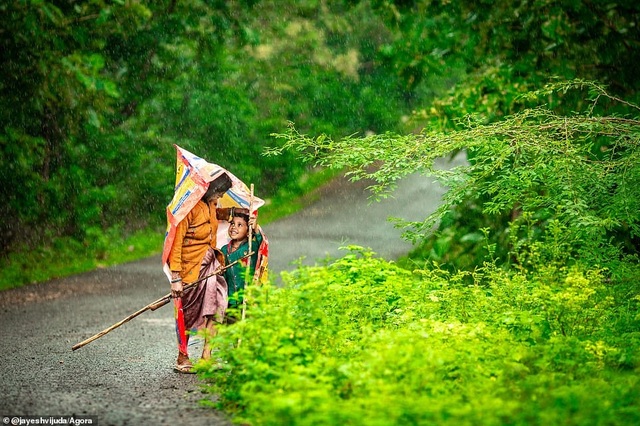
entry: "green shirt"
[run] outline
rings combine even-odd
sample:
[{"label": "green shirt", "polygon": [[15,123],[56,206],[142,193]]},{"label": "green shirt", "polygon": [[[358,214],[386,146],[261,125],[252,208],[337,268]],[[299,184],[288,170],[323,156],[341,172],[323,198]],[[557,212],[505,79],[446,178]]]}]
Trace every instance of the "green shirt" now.
[{"label": "green shirt", "polygon": [[[228,286],[229,307],[236,307],[242,304],[242,293],[236,294],[245,288],[246,269],[250,258],[248,256],[224,271],[224,276]],[[248,240],[245,240],[235,251],[231,252],[231,241],[220,249],[225,257],[225,261],[227,265],[247,255],[249,251]],[[252,281],[258,256],[258,250],[263,240],[262,236],[259,231],[253,235],[251,248],[253,252],[251,259],[249,278]]]}]

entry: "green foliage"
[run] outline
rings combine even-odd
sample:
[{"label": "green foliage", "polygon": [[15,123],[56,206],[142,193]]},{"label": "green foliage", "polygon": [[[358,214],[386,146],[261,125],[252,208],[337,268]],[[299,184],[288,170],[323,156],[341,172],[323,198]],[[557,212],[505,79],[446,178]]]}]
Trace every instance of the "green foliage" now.
[{"label": "green foliage", "polygon": [[[81,241],[97,228],[104,229],[121,227],[125,232],[159,221],[149,217],[144,208],[138,209],[148,198],[139,198],[137,192],[123,189],[135,188],[149,195],[158,195],[155,179],[147,182],[144,170],[137,174],[137,162],[158,152],[153,144],[140,144],[138,132],[124,131],[120,125],[135,112],[136,105],[153,94],[162,73],[167,80],[174,77],[149,63],[158,46],[172,33],[163,30],[172,17],[171,13],[164,14],[166,5],[150,5],[103,2],[83,2],[72,5],[62,2],[34,2],[12,1],[2,4],[3,83],[1,87],[2,161],[0,177],[5,193],[2,214],[12,219],[5,221],[1,227],[3,254],[12,244],[33,247],[45,245],[57,236],[68,237]],[[128,221],[121,213],[139,218]],[[29,160],[16,162],[16,156]]]},{"label": "green foliage", "polygon": [[[397,28],[392,41],[382,47],[391,66],[396,68],[408,88],[423,102],[430,98],[418,95],[429,92],[434,85],[433,75],[456,75],[456,66],[466,69],[467,75],[448,80],[456,86],[445,95],[417,106],[407,123],[407,132],[423,128],[465,130],[466,123],[461,117],[472,115],[476,124],[494,123],[534,105],[521,96],[540,87],[553,76],[564,81],[578,78],[601,81],[625,99],[638,103],[638,83],[635,64],[640,54],[638,18],[640,9],[636,3],[625,1],[603,2],[556,2],[502,1],[487,3],[471,1],[446,2],[418,1],[374,1],[374,8],[390,26]],[[514,211],[492,216],[483,215],[484,204],[491,201],[491,197],[476,193],[470,193],[456,203],[456,207],[446,213],[437,236],[429,240],[411,256],[413,262],[422,262],[424,258],[470,270],[482,262],[485,251],[478,229],[488,229],[499,257],[506,260],[510,249],[509,222],[519,213]],[[541,98],[549,110],[561,116],[570,116],[575,111],[591,111],[594,116],[628,116],[630,109],[626,103],[604,102],[592,103],[593,98],[575,90],[557,92]],[[637,246],[637,240],[622,224],[623,231],[607,232],[610,238],[627,247]],[[528,231],[519,226],[525,234],[539,235],[539,225]],[[600,257],[608,258],[604,251]]]},{"label": "green foliage", "polygon": [[[272,154],[282,149],[296,150],[305,160],[321,166],[347,168],[352,179],[372,179],[375,183],[370,187],[376,196],[386,196],[397,180],[418,170],[436,176],[449,188],[440,207],[422,223],[413,223],[407,236],[415,241],[427,234],[441,218],[445,225],[458,222],[451,220],[451,208],[469,202],[479,218],[465,217],[471,224],[465,228],[457,227],[454,232],[473,245],[485,245],[477,233],[484,223],[507,217],[513,224],[504,231],[499,226],[490,243],[500,247],[496,255],[504,262],[509,261],[522,264],[534,248],[546,250],[540,255],[550,261],[580,261],[588,264],[609,265],[627,255],[636,256],[640,225],[639,161],[640,120],[630,117],[594,115],[594,106],[604,101],[621,103],[628,107],[629,114],[637,113],[638,107],[612,96],[594,83],[577,81],[572,83],[560,83],[526,95],[528,102],[568,90],[587,88],[593,97],[591,107],[582,113],[559,115],[544,107],[532,107],[498,122],[486,124],[469,115],[464,121],[465,130],[442,132],[425,130],[421,134],[397,135],[388,133],[360,138],[348,137],[335,141],[324,135],[312,138],[299,134],[292,126],[288,133],[275,135],[286,142]],[[449,170],[436,169],[435,160],[462,150],[468,153],[469,165]],[[453,237],[445,231],[431,247],[441,260],[445,250],[438,249],[438,244],[447,244],[446,239]],[[479,263],[478,256],[472,255],[468,266]]]},{"label": "green foliage", "polygon": [[636,331],[640,323],[637,287],[630,295],[619,286],[608,285],[600,270],[592,269],[547,267],[530,276],[502,271],[490,265],[473,275],[473,285],[465,285],[466,274],[451,274],[439,269],[419,269],[411,272],[374,256],[370,251],[351,246],[351,253],[325,267],[302,267],[284,276],[285,288],[253,287],[247,320],[222,329],[216,339],[219,361],[199,364],[200,374],[220,396],[220,405],[235,414],[235,421],[253,424],[378,424],[476,424],[481,417],[483,424],[628,424],[640,421],[640,384],[638,380],[640,339]]},{"label": "green foliage", "polygon": [[[325,267],[304,268],[284,277],[289,285],[283,289],[261,289],[247,321],[220,333],[222,365],[202,365],[202,376],[213,381],[225,407],[238,411],[238,421],[273,425],[283,418],[293,424],[476,424],[480,418],[483,424],[624,424],[640,420],[638,311],[640,299],[637,243],[639,235],[638,106],[615,97],[596,84],[577,80],[548,86],[514,100],[522,105],[521,111],[498,121],[468,115],[455,131],[424,130],[421,134],[398,135],[390,133],[334,140],[324,135],[312,138],[301,134],[291,125],[287,133],[275,135],[285,143],[268,153],[290,150],[315,165],[348,169],[352,179],[373,179],[372,192],[380,198],[388,195],[398,179],[416,171],[438,176],[449,188],[441,208],[423,222],[412,224],[407,236],[417,241],[439,223],[439,231],[404,268],[373,258],[371,253],[351,254]],[[578,113],[561,114],[551,109],[558,97],[577,92],[589,100]],[[464,150],[470,164],[446,171],[436,167],[436,160]],[[626,112],[602,115],[604,108]],[[237,338],[243,343],[236,349],[231,343]],[[454,272],[463,265],[469,272]],[[278,352],[295,356],[276,357]]]},{"label": "green foliage", "polygon": [[618,93],[637,102],[638,84],[635,65],[640,59],[640,29],[637,24],[640,13],[640,5],[631,1],[591,2],[507,1],[480,2],[468,0],[448,1],[414,0],[409,1],[377,0],[372,2],[374,8],[390,27],[396,28],[392,40],[384,45],[383,50],[392,66],[396,68],[406,85],[417,93],[432,86],[429,77],[435,74],[450,74],[454,65],[463,64],[470,77],[460,81],[454,96],[444,102],[446,118],[450,119],[470,113],[481,113],[491,120],[516,112],[511,103],[514,94],[539,87],[553,75],[565,80],[579,78],[601,81],[611,87]]}]

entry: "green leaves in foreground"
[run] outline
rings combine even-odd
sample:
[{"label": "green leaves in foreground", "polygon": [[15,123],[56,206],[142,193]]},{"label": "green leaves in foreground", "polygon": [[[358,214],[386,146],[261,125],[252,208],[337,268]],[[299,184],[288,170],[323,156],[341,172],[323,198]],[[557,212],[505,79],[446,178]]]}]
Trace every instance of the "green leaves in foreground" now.
[{"label": "green leaves in foreground", "polygon": [[640,341],[637,291],[606,284],[599,270],[543,268],[532,277],[488,268],[474,275],[474,286],[462,285],[463,277],[436,270],[407,271],[355,247],[349,254],[326,267],[303,267],[285,276],[285,288],[254,287],[247,321],[223,328],[216,339],[219,362],[200,365],[200,374],[211,386],[210,391],[220,395],[220,405],[236,415],[235,420],[255,425],[294,425],[343,424],[366,425],[431,424],[456,425],[491,424],[634,424],[640,422]]}]

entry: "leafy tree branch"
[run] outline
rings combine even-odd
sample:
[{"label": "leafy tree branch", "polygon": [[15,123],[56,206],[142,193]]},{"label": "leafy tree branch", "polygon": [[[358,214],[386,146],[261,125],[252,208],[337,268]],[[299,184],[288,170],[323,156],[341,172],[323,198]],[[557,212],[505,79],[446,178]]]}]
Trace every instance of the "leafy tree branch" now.
[{"label": "leafy tree branch", "polygon": [[[469,115],[462,120],[463,130],[445,132],[425,130],[418,134],[401,135],[389,133],[360,137],[353,135],[336,141],[325,135],[311,137],[298,133],[292,123],[286,133],[273,135],[285,143],[266,154],[277,154],[285,150],[294,150],[305,160],[319,166],[349,169],[347,173],[353,180],[366,179],[372,180],[371,190],[375,198],[388,196],[399,179],[416,172],[434,176],[449,188],[442,206],[420,223],[404,223],[408,228],[407,236],[413,240],[424,238],[449,211],[468,198],[482,199],[481,214],[497,217],[508,212],[514,221],[524,213],[535,216],[536,226],[543,230],[551,220],[558,220],[569,238],[577,242],[574,256],[580,257],[600,246],[621,246],[611,235],[623,233],[626,241],[640,237],[640,150],[640,121],[637,117],[594,116],[592,105],[605,99],[612,102],[620,102],[629,107],[629,114],[638,110],[638,106],[612,96],[596,83],[584,81],[574,81],[565,83],[556,83],[525,96],[527,101],[540,101],[561,91],[585,89],[591,94],[591,106],[584,111],[568,115],[559,115],[543,105],[531,107],[497,122],[487,124],[480,118]],[[466,151],[469,161],[468,165],[446,170],[438,169],[436,161],[459,151]]]}]

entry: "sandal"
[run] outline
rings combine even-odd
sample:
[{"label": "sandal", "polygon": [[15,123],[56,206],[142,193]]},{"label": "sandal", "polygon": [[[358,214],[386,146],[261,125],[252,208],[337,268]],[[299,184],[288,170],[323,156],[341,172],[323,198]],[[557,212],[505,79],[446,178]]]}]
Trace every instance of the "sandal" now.
[{"label": "sandal", "polygon": [[193,365],[189,363],[185,363],[183,364],[178,364],[173,367],[174,371],[179,373],[186,374],[195,374],[195,372],[193,369]]}]

